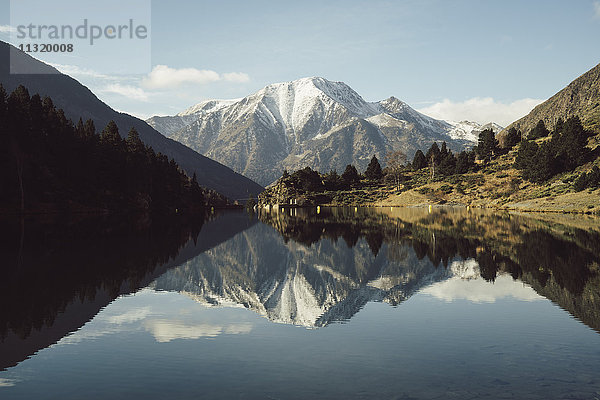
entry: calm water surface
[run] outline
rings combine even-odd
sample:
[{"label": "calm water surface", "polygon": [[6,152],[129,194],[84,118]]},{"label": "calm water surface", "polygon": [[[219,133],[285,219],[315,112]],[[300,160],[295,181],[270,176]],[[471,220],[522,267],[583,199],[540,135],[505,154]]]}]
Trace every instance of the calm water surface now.
[{"label": "calm water surface", "polygon": [[11,225],[1,248],[7,259],[2,269],[0,327],[0,399],[117,399],[121,398],[228,399],[512,399],[600,399],[600,222],[594,218],[550,216],[538,217],[449,209],[334,209],[288,210],[254,215],[235,211],[182,225],[146,223],[137,228],[115,227],[111,221],[78,223],[58,231],[30,221]]}]

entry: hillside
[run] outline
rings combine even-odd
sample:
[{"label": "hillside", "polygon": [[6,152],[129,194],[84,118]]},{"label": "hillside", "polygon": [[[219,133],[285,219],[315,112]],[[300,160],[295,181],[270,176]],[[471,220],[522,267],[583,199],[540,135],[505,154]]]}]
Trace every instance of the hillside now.
[{"label": "hillside", "polygon": [[[130,115],[117,112],[101,101],[87,88],[74,79],[20,51],[4,42],[0,41],[0,82],[9,94],[20,85],[25,86],[31,94],[38,93],[42,98],[47,96],[52,98],[55,106],[64,110],[65,115],[74,121],[91,119],[98,128],[106,126],[109,121],[115,121],[122,136],[125,137],[131,128],[135,128],[144,144],[152,146],[154,150],[172,158],[191,176],[196,173],[199,184],[207,188],[215,190],[232,199],[248,198],[248,194],[258,194],[263,188],[249,179],[179,143],[162,135],[143,121]],[[10,74],[10,62],[19,64],[19,69],[33,72],[30,74]]]},{"label": "hillside", "polygon": [[546,101],[536,107],[526,116],[518,120],[511,124],[503,131],[502,136],[512,127],[522,131],[525,136],[540,120],[544,121],[547,127],[553,127],[559,118],[565,120],[569,117],[576,115],[580,117],[585,127],[593,130],[597,133],[600,133],[600,64],[599,64],[576,79],[563,89]]}]

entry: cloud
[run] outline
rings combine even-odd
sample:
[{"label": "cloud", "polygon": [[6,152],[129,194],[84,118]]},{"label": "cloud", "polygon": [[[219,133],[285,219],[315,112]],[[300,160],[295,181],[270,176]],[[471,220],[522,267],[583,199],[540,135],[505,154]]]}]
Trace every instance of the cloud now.
[{"label": "cloud", "polygon": [[525,98],[509,103],[502,103],[497,101],[490,97],[481,98],[477,97],[461,102],[454,102],[448,99],[439,102],[427,107],[419,109],[418,111],[434,118],[452,121],[458,121],[467,120],[477,122],[483,124],[490,122],[495,122],[503,126],[506,126],[518,119],[526,115],[537,105],[545,100],[539,99]]},{"label": "cloud", "polygon": [[95,78],[102,79],[115,80],[119,79],[119,78],[103,74],[90,69],[82,68],[78,66],[65,64],[49,63],[49,64],[57,69],[62,73],[72,76],[79,76]]},{"label": "cloud", "polygon": [[0,387],[10,387],[15,386],[15,385],[17,381],[13,379],[4,378],[0,378]]},{"label": "cloud", "polygon": [[594,1],[593,5],[594,11],[594,17],[598,19],[600,19],[600,1]]},{"label": "cloud", "polygon": [[0,33],[8,33],[15,32],[16,30],[15,28],[9,25],[0,25]]},{"label": "cloud", "polygon": [[230,82],[246,82],[250,79],[247,74],[239,72],[235,72],[220,74],[211,70],[201,70],[194,68],[184,68],[178,69],[169,67],[165,65],[156,65],[153,69],[146,77],[142,79],[141,85],[148,89],[166,89],[179,87],[185,84],[205,84],[224,80]]},{"label": "cloud", "polygon": [[499,275],[493,283],[488,282],[481,278],[479,264],[473,259],[469,259],[464,261],[456,261],[451,264],[449,269],[453,276],[444,281],[435,283],[422,290],[422,292],[444,301],[449,302],[460,300],[465,300],[476,303],[493,303],[500,299],[507,298],[512,298],[524,301],[534,301],[544,299],[539,295],[529,286],[514,280],[508,275]]},{"label": "cloud", "polygon": [[110,84],[99,90],[102,92],[107,93],[116,94],[136,100],[145,102],[149,101],[149,95],[141,88],[129,85],[114,84]]},{"label": "cloud", "polygon": [[127,323],[132,323],[138,321],[143,320],[148,317],[151,313],[150,307],[144,307],[140,308],[136,308],[129,310],[124,313],[116,315],[109,316],[105,319],[110,323],[119,325]]},{"label": "cloud", "polygon": [[222,74],[223,79],[226,81],[233,82],[237,82],[241,83],[248,82],[250,79],[248,74],[244,73],[234,72],[230,72],[232,73],[226,73]]},{"label": "cloud", "polygon": [[456,277],[451,278],[445,281],[434,284],[424,289],[422,293],[430,295],[446,302],[452,302],[458,300],[466,300],[475,303],[494,303],[498,300],[510,298],[528,302],[542,300],[543,298],[539,295],[530,287],[520,282],[513,280],[511,276],[505,275],[497,277],[493,284],[485,281],[481,278],[477,279],[463,279]]},{"label": "cloud", "polygon": [[227,326],[223,326],[208,324],[188,324],[181,322],[162,319],[157,319],[144,322],[145,328],[155,337],[156,341],[162,343],[169,342],[176,339],[198,339],[204,337],[212,338],[224,334],[244,334],[249,333],[252,329],[251,324],[232,324]]}]

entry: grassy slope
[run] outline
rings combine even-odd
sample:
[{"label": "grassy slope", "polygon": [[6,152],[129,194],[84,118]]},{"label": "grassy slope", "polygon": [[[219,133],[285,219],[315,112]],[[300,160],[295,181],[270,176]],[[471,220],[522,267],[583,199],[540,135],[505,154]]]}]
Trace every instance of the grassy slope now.
[{"label": "grassy slope", "polygon": [[[274,199],[277,191],[283,192],[285,198],[297,198],[300,205],[308,204],[366,206],[406,206],[453,205],[505,209],[521,211],[563,212],[591,213],[600,214],[600,189],[575,192],[573,188],[573,181],[584,171],[589,171],[593,165],[600,165],[600,158],[579,167],[574,171],[557,175],[544,184],[534,184],[523,180],[520,176],[520,172],[512,167],[516,154],[516,149],[482,167],[479,172],[445,177],[439,176],[432,180],[428,168],[416,171],[405,172],[407,179],[398,191],[394,187],[381,184],[370,184],[364,180],[360,187],[351,190],[319,194],[297,195],[289,188],[276,185],[262,195],[262,204],[277,203]],[[600,141],[600,134],[590,139],[589,146],[595,149]],[[545,137],[537,142],[550,139]]]},{"label": "grassy slope", "polygon": [[[581,212],[600,213],[600,190],[586,190],[579,192],[573,191],[573,182],[581,172],[590,170],[593,165],[600,165],[600,159],[577,168],[575,171],[557,175],[543,185],[526,182],[520,176],[520,172],[512,167],[516,154],[515,150],[493,161],[476,173],[471,173],[460,176],[444,177],[434,183],[427,179],[428,170],[411,173],[409,184],[414,183],[414,188],[399,194],[393,194],[381,201],[374,201],[372,205],[398,205],[453,204],[478,207],[488,207],[527,211],[568,212]],[[600,137],[599,135],[591,139],[590,143],[594,148]]]}]

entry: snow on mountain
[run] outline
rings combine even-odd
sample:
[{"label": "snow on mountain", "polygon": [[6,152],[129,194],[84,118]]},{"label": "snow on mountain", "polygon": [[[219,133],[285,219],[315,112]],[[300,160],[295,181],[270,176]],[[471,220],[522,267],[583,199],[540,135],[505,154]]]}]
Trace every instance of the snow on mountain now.
[{"label": "snow on mountain", "polygon": [[454,127],[447,133],[454,139],[461,139],[477,143],[479,135],[483,130],[488,129],[492,129],[497,135],[504,128],[497,124],[492,122],[482,125],[476,122],[468,121],[452,122],[448,121]]},{"label": "snow on mountain", "polygon": [[416,111],[405,103],[393,97],[379,102],[367,102],[349,86],[342,82],[333,82],[317,76],[289,82],[272,84],[242,99],[204,101],[172,117],[153,117],[146,122],[162,133],[264,185],[268,185],[279,177],[284,169],[294,170],[309,166],[320,171],[343,170],[347,164],[353,164],[363,171],[374,153],[381,161],[390,150],[403,150],[411,159],[417,149],[425,150],[434,142],[445,142],[452,151],[460,151],[474,144],[473,129],[464,124],[460,126],[426,116]]}]

